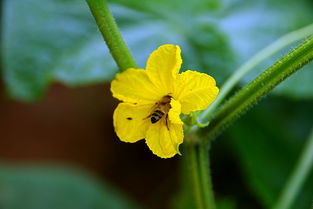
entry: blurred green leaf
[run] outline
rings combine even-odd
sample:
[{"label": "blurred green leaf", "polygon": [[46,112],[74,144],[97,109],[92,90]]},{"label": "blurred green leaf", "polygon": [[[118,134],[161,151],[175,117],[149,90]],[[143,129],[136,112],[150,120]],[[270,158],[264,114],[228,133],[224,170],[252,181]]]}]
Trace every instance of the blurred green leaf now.
[{"label": "blurred green leaf", "polygon": [[[245,60],[286,32],[296,29],[310,23],[313,17],[311,0],[294,1],[290,0],[265,0],[245,1],[241,0],[220,2],[215,0],[209,1],[197,0],[193,1],[183,0],[166,1],[162,0],[144,0],[140,1],[118,0],[112,0],[110,6],[124,37],[140,67],[144,68],[149,54],[160,45],[167,43],[178,44],[183,48],[184,70],[189,69],[197,70],[211,74],[217,79],[219,84]],[[13,98],[26,101],[32,101],[38,99],[47,89],[49,83],[58,81],[71,86],[105,82],[113,78],[116,67],[98,31],[85,2],[80,0],[46,0],[44,4],[39,0],[6,0],[4,6],[4,76],[9,93]],[[282,87],[281,93],[287,95],[294,94],[303,96],[302,92],[306,92],[304,97],[313,97],[310,83],[304,82],[301,88],[291,82],[287,90]],[[293,78],[298,80],[303,78]]]},{"label": "blurred green leaf", "polygon": [[305,66],[305,68],[291,77],[280,85],[275,89],[274,89],[273,93],[277,95],[280,95],[295,99],[312,99],[313,97],[313,87],[312,83],[313,75],[313,64],[308,64],[310,65]]},{"label": "blurred green leaf", "polygon": [[76,170],[71,170],[62,168],[50,167],[44,167],[10,166],[2,165],[0,168],[0,205],[1,209],[86,209],[137,209],[140,207],[135,206],[109,186],[99,182],[93,178]]},{"label": "blurred green leaf", "polygon": [[[276,201],[299,156],[303,145],[309,133],[311,124],[313,124],[312,115],[313,115],[312,102],[308,102],[303,104],[284,101],[272,101],[273,105],[269,105],[265,103],[256,108],[241,120],[238,121],[230,130],[230,135],[234,149],[242,166],[245,176],[256,196],[259,198],[266,208],[271,208]],[[305,209],[310,207],[313,191],[313,181],[307,181],[296,201],[297,209]]]},{"label": "blurred green leaf", "polygon": [[[238,63],[241,64],[247,60],[263,48],[284,34],[312,23],[313,13],[313,3],[309,0],[294,1],[290,0],[285,1],[281,0],[253,1],[233,1],[230,8],[232,7],[231,12],[227,17],[222,24],[222,28],[229,34],[231,44],[238,57]],[[313,94],[311,82],[308,78],[313,78],[313,66],[309,65],[308,67],[290,78],[273,91],[275,95],[281,95],[297,99],[304,99],[313,98]],[[254,72],[247,76],[244,83],[246,83],[252,80],[252,78],[271,65],[290,49],[290,47],[262,64]]]},{"label": "blurred green leaf", "polygon": [[115,65],[109,55],[100,35],[84,1],[76,0],[50,0],[43,2],[39,0],[5,0],[4,5],[4,76],[7,86],[8,91],[13,98],[28,101],[34,100],[41,96],[47,89],[49,83],[56,81],[60,81],[69,85],[75,85],[88,84],[96,82],[103,82],[112,78],[115,72]]},{"label": "blurred green leaf", "polygon": [[234,200],[230,197],[231,198],[225,198],[218,201],[217,204],[218,205],[217,208],[220,209],[234,209],[236,208],[236,204]]},{"label": "blurred green leaf", "polygon": [[[160,32],[167,35],[167,37],[172,37],[170,34],[176,33],[176,42],[183,47],[184,61],[186,65],[184,69],[189,68],[212,74],[220,83],[241,64],[267,45],[271,43],[284,34],[312,23],[313,13],[313,6],[312,1],[308,0],[292,1],[294,0],[262,0],[246,1],[242,0],[218,2],[214,1],[204,1],[200,0],[194,1],[173,1],[169,2],[145,0],[141,1],[115,0],[118,3],[138,11],[148,11],[152,19],[160,19],[170,26],[167,30],[160,30]],[[291,78],[274,93],[295,98],[313,98],[312,86],[309,78],[313,77],[312,65],[305,72],[301,72]],[[256,71],[246,79],[246,82],[280,58],[280,54],[266,62]]]}]

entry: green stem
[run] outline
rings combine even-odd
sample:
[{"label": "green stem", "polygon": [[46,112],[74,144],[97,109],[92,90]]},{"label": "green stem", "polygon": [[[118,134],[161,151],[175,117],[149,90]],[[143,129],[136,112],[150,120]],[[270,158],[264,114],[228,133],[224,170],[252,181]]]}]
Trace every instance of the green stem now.
[{"label": "green stem", "polygon": [[187,165],[190,169],[190,176],[192,181],[193,189],[194,196],[196,203],[198,209],[216,209],[214,198],[214,194],[212,188],[211,176],[209,162],[209,146],[205,143],[201,144],[195,143],[190,143],[186,145],[187,147],[185,155],[188,161],[186,161]]},{"label": "green stem", "polygon": [[201,184],[199,172],[198,161],[195,146],[197,145],[191,144],[187,144],[186,152],[185,156],[189,159],[185,162],[189,163],[185,166],[187,166],[190,168],[189,170],[192,183],[193,192],[195,200],[197,207],[197,209],[205,209],[202,194]]},{"label": "green stem", "polygon": [[201,130],[207,135],[206,140],[211,140],[217,136],[223,129],[254,105],[258,101],[267,94],[275,87],[280,83],[307,64],[313,60],[313,36],[301,44],[295,49],[290,52],[279,60],[273,65],[266,70],[255,79],[244,87],[237,93],[228,101],[214,114],[209,126]]},{"label": "green stem", "polygon": [[108,7],[106,0],[87,0],[90,9],[95,19],[99,29],[110,51],[110,52],[118,66],[121,72],[129,68],[136,68],[136,63],[133,58],[128,48],[123,39],[116,23]]},{"label": "green stem", "polygon": [[274,208],[275,209],[290,209],[300,189],[312,168],[313,164],[313,128],[309,138],[307,142],[308,143],[304,145],[304,148],[295,168],[293,172],[287,182]]},{"label": "green stem", "polygon": [[209,162],[209,147],[205,144],[201,144],[198,148],[198,156],[199,154],[198,161],[200,173],[200,178],[202,182],[201,187],[202,185],[202,191],[204,203],[208,209],[214,209],[216,208],[215,203],[211,178],[211,172]]},{"label": "green stem", "polygon": [[222,86],[218,96],[212,105],[202,113],[199,117],[199,121],[203,121],[204,124],[209,120],[212,113],[220,104],[234,87],[245,75],[259,65],[263,61],[267,59],[271,56],[294,42],[299,41],[313,34],[313,24],[312,24],[305,27],[295,31],[289,33],[280,38],[259,52],[255,55],[249,60],[239,67],[225,82]]}]

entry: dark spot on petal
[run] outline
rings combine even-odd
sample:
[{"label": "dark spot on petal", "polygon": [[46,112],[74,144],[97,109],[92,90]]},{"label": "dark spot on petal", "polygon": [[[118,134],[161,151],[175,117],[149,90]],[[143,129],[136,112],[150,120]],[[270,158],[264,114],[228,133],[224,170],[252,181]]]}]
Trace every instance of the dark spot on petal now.
[{"label": "dark spot on petal", "polygon": [[134,103],[132,104],[137,105],[137,103]]},{"label": "dark spot on petal", "polygon": [[128,120],[132,120],[134,118],[129,117],[125,118]]}]

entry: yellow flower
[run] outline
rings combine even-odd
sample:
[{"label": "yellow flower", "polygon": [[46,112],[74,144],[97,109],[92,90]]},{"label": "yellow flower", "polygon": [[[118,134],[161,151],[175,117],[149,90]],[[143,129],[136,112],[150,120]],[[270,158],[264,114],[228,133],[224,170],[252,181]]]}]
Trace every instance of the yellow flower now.
[{"label": "yellow flower", "polygon": [[180,113],[187,114],[191,112],[205,109],[214,101],[219,91],[217,87],[214,78],[206,74],[188,70],[180,74],[179,71],[182,63],[180,46],[168,45],[161,46],[150,55],[146,65],[146,70],[142,69],[128,69],[122,73],[116,75],[116,79],[111,82],[111,90],[114,97],[122,101],[115,110],[113,117],[115,130],[121,141],[133,143],[143,139],[154,154],[162,158],[168,158],[172,157],[179,152],[179,146],[183,141],[184,136],[183,131],[183,123],[180,118]]}]

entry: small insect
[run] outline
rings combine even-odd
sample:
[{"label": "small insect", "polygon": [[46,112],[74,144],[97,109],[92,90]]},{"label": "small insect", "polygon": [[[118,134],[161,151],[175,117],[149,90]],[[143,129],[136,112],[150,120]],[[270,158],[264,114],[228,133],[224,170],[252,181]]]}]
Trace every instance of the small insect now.
[{"label": "small insect", "polygon": [[152,124],[156,123],[157,122],[163,117],[165,113],[160,110],[155,110],[152,114],[150,119]]},{"label": "small insect", "polygon": [[151,113],[147,118],[150,118],[151,123],[153,124],[159,121],[165,116],[166,124],[167,126],[168,113],[171,107],[170,102],[172,97],[168,95],[165,95],[160,101],[156,103],[153,109],[152,115]]}]

